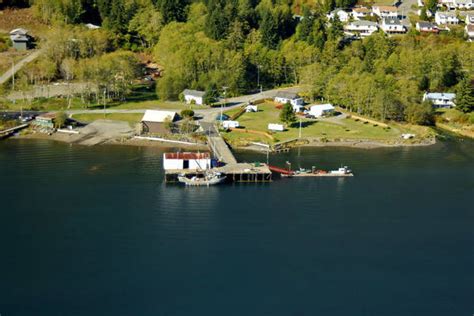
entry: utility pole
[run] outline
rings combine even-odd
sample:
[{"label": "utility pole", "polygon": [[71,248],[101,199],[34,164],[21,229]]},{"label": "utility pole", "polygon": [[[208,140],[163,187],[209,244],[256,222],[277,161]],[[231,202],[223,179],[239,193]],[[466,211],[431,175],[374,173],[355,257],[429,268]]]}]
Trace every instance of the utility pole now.
[{"label": "utility pole", "polygon": [[104,93],[103,102],[104,116],[104,120],[106,117],[106,88],[104,88]]},{"label": "utility pole", "polygon": [[302,134],[302,121],[300,117],[299,122],[299,138],[301,138]]},{"label": "utility pole", "polygon": [[260,86],[260,81],[259,70],[261,66],[258,64],[257,67],[257,88],[261,87]]},{"label": "utility pole", "polygon": [[[228,88],[227,86],[223,86],[222,89],[225,91],[223,92],[224,98],[224,106],[226,106],[227,100],[226,93]],[[223,117],[223,106],[221,103],[221,112],[220,119],[222,125]]]},{"label": "utility pole", "polygon": [[12,58],[12,90],[15,90],[15,68],[14,61]]}]

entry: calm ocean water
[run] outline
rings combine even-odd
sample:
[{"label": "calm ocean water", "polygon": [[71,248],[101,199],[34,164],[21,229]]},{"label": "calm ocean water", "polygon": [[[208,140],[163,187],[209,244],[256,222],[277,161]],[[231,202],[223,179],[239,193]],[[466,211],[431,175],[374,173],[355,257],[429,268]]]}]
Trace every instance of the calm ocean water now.
[{"label": "calm ocean water", "polygon": [[[271,163],[282,166],[287,159],[296,167],[338,168],[342,162],[352,167],[357,177],[342,179],[285,179],[268,184],[234,185],[206,188],[187,188],[163,185],[161,149],[117,146],[79,147],[45,141],[9,140],[0,143],[0,316],[33,315],[177,315],[296,315],[455,316],[471,316],[474,312],[474,143],[466,140],[444,142],[431,147],[366,150],[331,148],[302,149],[271,157]],[[239,153],[238,159],[248,161],[266,160],[262,154]]]}]

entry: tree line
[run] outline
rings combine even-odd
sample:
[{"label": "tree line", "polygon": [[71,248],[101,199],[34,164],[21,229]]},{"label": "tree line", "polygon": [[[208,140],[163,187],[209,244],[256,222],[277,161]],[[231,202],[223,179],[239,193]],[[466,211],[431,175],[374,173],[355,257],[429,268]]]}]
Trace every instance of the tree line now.
[{"label": "tree line", "polygon": [[[310,87],[304,96],[311,101],[328,101],[359,113],[381,119],[405,120],[417,123],[429,123],[432,119],[432,108],[420,101],[425,91],[461,92],[461,96],[470,95],[464,83],[472,80],[474,47],[456,35],[421,36],[414,30],[401,37],[388,37],[381,32],[363,40],[352,42],[344,38],[342,23],[336,18],[328,21],[325,14],[336,7],[349,7],[355,3],[351,0],[340,0],[311,3],[303,1],[281,0],[204,0],[200,1],[174,0],[34,0],[34,9],[46,22],[63,24],[83,22],[94,22],[102,25],[102,30],[95,30],[76,42],[61,43],[49,57],[56,66],[56,73],[65,74],[63,62],[70,59],[77,60],[94,58],[117,49],[145,50],[152,53],[155,59],[164,69],[164,76],[157,81],[157,96],[162,99],[178,99],[180,92],[186,88],[213,91],[226,89],[229,96],[264,88],[286,85],[303,84]],[[73,38],[82,38],[79,31]],[[470,105],[460,107],[469,111]],[[60,47],[66,47],[67,55]],[[472,100],[462,96],[460,100]]]}]

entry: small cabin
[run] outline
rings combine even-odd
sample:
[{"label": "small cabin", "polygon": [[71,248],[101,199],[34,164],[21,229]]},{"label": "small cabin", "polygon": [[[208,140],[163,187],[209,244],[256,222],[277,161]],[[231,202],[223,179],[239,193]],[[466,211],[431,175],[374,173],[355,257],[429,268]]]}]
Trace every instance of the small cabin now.
[{"label": "small cabin", "polygon": [[423,101],[430,101],[433,105],[434,107],[439,108],[446,108],[455,107],[455,105],[454,101],[456,97],[456,93],[425,93],[423,97]]},{"label": "small cabin", "polygon": [[176,153],[163,153],[163,168],[166,170],[182,170],[186,169],[197,170],[205,170],[211,168],[211,157],[210,153],[206,152],[202,153],[196,152],[180,152]]},{"label": "small cabin", "polygon": [[55,122],[57,114],[56,113],[50,112],[51,113],[47,113],[36,116],[34,123],[35,127],[39,128],[50,129],[54,129],[55,127]]},{"label": "small cabin", "polygon": [[193,103],[197,105],[202,105],[204,104],[204,100],[205,92],[196,90],[185,89],[183,92],[184,99],[187,104],[191,104]]},{"label": "small cabin", "polygon": [[145,133],[160,134],[169,132],[169,128],[168,128],[167,124],[175,122],[178,118],[178,114],[172,111],[152,110],[146,110],[144,115],[141,121],[142,127],[142,131]]},{"label": "small cabin", "polygon": [[28,33],[28,31],[22,28],[18,28],[13,30],[9,33],[13,48],[17,50],[27,50],[33,47],[32,46],[33,39]]}]

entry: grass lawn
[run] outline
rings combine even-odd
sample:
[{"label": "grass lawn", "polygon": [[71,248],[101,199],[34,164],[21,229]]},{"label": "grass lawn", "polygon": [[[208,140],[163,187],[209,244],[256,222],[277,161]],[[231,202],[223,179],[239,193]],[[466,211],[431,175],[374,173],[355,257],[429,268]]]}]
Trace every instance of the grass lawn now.
[{"label": "grass lawn", "polygon": [[[178,110],[189,109],[205,109],[209,106],[190,105],[180,102],[171,102],[159,100],[156,95],[154,87],[148,87],[144,85],[136,85],[131,94],[127,97],[125,101],[114,101],[106,103],[106,108],[111,109],[127,109],[131,110],[138,109],[174,109]],[[59,111],[68,109],[68,98],[54,97],[52,98],[39,98],[32,101],[18,100],[16,102],[6,101],[5,105],[12,110],[20,110],[21,107],[25,110]],[[79,97],[73,97],[69,109],[103,109],[103,104],[92,103],[90,104],[84,104]]]},{"label": "grass lawn", "polygon": [[143,116],[143,114],[139,113],[115,113],[105,114],[105,116],[101,113],[91,113],[89,114],[79,114],[73,115],[73,118],[81,122],[83,122],[87,123],[92,122],[96,120],[103,119],[122,121],[125,121],[130,123],[133,124],[140,122],[140,121]]},{"label": "grass lawn", "polygon": [[[373,124],[347,119],[317,120],[302,119],[302,138],[325,138],[329,140],[357,140],[361,139],[388,142],[392,140],[399,140],[402,132],[400,127],[384,128]],[[259,131],[267,132],[268,123],[280,123],[279,116],[280,110],[276,109],[274,104],[268,103],[259,105],[259,112],[255,113],[244,113],[238,120],[242,128]],[[241,140],[271,142],[269,138],[260,135],[256,135],[248,133],[230,132],[224,135],[231,142]],[[297,121],[294,125],[283,132],[278,132],[272,133],[275,142],[283,141],[297,138],[299,135],[299,124]]]}]

